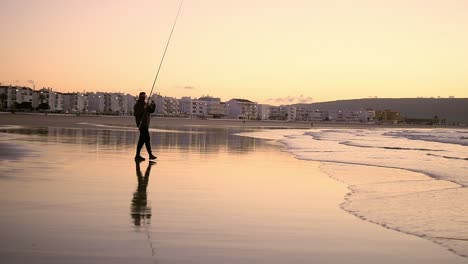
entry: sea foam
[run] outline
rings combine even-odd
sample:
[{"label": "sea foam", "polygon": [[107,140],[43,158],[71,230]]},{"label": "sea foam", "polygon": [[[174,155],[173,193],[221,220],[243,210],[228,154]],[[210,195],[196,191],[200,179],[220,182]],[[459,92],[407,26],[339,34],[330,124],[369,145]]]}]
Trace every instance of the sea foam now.
[{"label": "sea foam", "polygon": [[445,247],[461,256],[468,257],[468,188],[468,146],[467,131],[451,129],[312,129],[310,130],[269,130],[258,132],[243,133],[240,135],[275,140],[284,143],[286,150],[294,154],[298,159],[322,161],[322,170],[331,177],[347,184],[350,191],[340,207],[360,218],[388,228],[428,239]]}]

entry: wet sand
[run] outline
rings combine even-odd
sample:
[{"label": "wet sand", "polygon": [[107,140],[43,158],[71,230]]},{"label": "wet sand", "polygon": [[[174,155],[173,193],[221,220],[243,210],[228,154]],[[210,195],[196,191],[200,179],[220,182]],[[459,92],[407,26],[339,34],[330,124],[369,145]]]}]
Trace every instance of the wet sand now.
[{"label": "wet sand", "polygon": [[[377,124],[355,123],[333,122],[285,121],[263,120],[246,120],[222,119],[177,118],[161,117],[152,116],[151,127],[169,127],[192,126],[221,127],[265,128],[289,128],[294,129],[325,128],[360,128],[375,127],[382,128],[387,127],[391,128],[400,127],[405,128],[454,127],[450,126],[435,125],[433,126],[422,125],[394,124]],[[87,115],[78,116],[74,115],[62,115],[31,113],[27,114],[23,113],[12,114],[4,112],[0,112],[0,125],[21,125],[50,127],[48,126],[79,127],[85,128],[89,124],[98,124],[114,126],[123,126],[135,128],[134,116],[109,116],[103,115],[99,116]],[[468,126],[459,126],[460,129],[468,129]]]},{"label": "wet sand", "polygon": [[[348,191],[347,186],[328,177],[319,170],[320,163],[297,160],[281,150],[281,146],[263,140],[233,135],[244,128],[211,128],[194,126],[177,131],[180,127],[152,133],[153,146],[158,156],[158,163],[152,164],[147,161],[137,164],[132,160],[137,136],[134,130],[97,127],[89,124],[71,125],[66,121],[42,128],[1,129],[0,142],[19,150],[15,159],[1,159],[0,164],[0,233],[0,263],[286,263],[467,263],[468,261],[424,239],[386,229],[364,221],[344,211],[339,207]],[[1,152],[9,151],[0,144]]]},{"label": "wet sand", "polygon": [[[0,113],[0,125],[17,125],[40,126],[44,126],[85,127],[89,124],[98,124],[114,126],[124,126],[132,128],[136,126],[135,121],[133,116],[91,116],[58,115],[50,114],[46,115],[42,114],[23,114],[19,113],[15,114],[5,113]],[[275,128],[311,128],[311,122],[297,122],[275,121],[261,121],[249,120],[245,122],[241,120],[215,119],[183,118],[169,118],[151,117],[151,127],[163,127],[168,126],[172,127],[187,126],[231,127],[252,127]]]}]

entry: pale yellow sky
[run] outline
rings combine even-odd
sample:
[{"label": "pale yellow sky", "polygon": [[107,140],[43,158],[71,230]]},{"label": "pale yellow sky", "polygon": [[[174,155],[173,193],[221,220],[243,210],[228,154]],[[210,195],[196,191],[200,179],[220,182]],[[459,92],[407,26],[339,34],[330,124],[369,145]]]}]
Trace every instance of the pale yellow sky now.
[{"label": "pale yellow sky", "polygon": [[[389,1],[367,0],[331,0],[325,1],[303,0],[276,1],[272,0],[185,0],[176,29],[157,83],[156,92],[173,97],[210,95],[220,97],[224,100],[239,97],[263,103],[288,103],[356,98],[365,98],[370,96],[393,97],[443,96],[468,97],[468,1],[443,0],[397,0]],[[29,85],[28,80],[34,80],[36,87],[49,86],[59,91],[117,91],[135,94],[141,90],[149,92],[179,4],[178,0],[117,1],[113,0],[2,0],[0,4],[2,15],[0,51],[0,83],[7,84]]]}]

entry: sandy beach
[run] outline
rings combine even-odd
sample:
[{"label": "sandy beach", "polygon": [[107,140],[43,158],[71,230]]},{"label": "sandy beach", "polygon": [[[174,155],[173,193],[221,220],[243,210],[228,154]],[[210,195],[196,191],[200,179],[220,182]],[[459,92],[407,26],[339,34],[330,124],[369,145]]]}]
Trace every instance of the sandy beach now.
[{"label": "sandy beach", "polygon": [[320,169],[321,163],[295,159],[279,142],[236,135],[242,132],[256,131],[260,128],[310,128],[310,124],[290,123],[226,121],[153,119],[151,133],[153,146],[158,157],[157,163],[133,161],[135,143],[138,135],[131,117],[76,117],[13,115],[0,115],[0,202],[1,206],[0,217],[0,263],[298,263],[468,263],[468,259],[461,257],[430,241],[368,222],[340,208],[349,192],[348,185],[330,177]]},{"label": "sandy beach", "polygon": [[[398,124],[377,124],[355,123],[329,122],[314,122],[296,121],[292,122],[286,121],[262,120],[247,120],[244,123],[243,120],[225,119],[176,118],[164,117],[152,117],[151,127],[162,127],[169,126],[173,127],[190,126],[229,127],[261,128],[265,129],[272,128],[306,129],[315,128],[366,128],[370,127],[381,128],[393,128],[397,127],[406,128],[422,128],[445,127],[461,129],[468,129],[467,125],[458,127],[437,125],[432,126],[422,125]],[[0,112],[0,125],[26,125],[40,127],[56,126],[85,128],[90,125],[95,124],[114,126],[120,126],[135,127],[134,116],[85,115],[79,116],[74,115],[50,114],[46,115],[37,113],[20,113],[12,114],[5,112]]]}]

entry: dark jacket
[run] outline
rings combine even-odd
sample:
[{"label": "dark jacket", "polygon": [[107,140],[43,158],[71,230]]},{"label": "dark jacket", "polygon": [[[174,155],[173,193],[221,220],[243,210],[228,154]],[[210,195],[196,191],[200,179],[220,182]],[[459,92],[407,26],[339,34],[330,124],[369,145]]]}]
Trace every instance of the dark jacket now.
[{"label": "dark jacket", "polygon": [[144,100],[137,100],[136,104],[134,106],[134,114],[137,127],[149,127],[150,121],[150,113],[154,113],[155,111],[155,105],[156,104],[152,103],[148,105],[147,106]]}]

